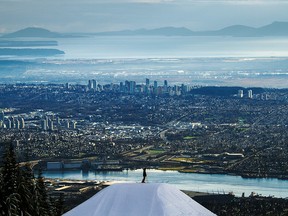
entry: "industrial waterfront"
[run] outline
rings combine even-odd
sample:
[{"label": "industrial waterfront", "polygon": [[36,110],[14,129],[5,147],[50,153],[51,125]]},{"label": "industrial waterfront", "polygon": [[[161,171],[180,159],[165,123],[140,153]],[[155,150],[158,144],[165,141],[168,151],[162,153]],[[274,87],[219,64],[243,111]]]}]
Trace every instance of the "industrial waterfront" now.
[{"label": "industrial waterfront", "polygon": [[[235,176],[222,174],[210,174],[188,173],[182,173],[175,171],[165,171],[153,169],[150,169],[146,171],[148,175],[147,182],[150,183],[165,183],[172,184],[180,189],[201,192],[218,193],[220,194],[232,192],[237,196],[241,196],[243,192],[245,196],[249,196],[252,192],[264,196],[272,196],[285,198],[288,197],[288,191],[282,188],[288,188],[288,180],[281,180],[273,178],[243,178],[239,176]],[[135,170],[113,171],[97,172],[93,171],[85,172],[79,170],[61,171],[44,171],[43,174],[46,178],[84,180],[106,181],[129,182],[141,182],[142,175],[142,171],[140,168]]]}]

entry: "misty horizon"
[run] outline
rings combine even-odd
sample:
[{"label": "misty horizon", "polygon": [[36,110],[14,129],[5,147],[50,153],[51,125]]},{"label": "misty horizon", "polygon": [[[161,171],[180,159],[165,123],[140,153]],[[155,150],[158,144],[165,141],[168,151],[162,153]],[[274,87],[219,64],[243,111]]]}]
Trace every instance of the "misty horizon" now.
[{"label": "misty horizon", "polygon": [[234,27],[246,27],[256,29],[271,25],[278,23],[283,23],[288,24],[288,20],[286,21],[280,20],[276,20],[259,26],[253,26],[236,23],[232,24],[228,26],[224,26],[216,28],[209,28],[200,30],[192,29],[186,26],[174,26],[170,25],[166,26],[160,26],[156,28],[152,28],[138,27],[127,29],[122,29],[106,31],[103,30],[83,32],[79,31],[71,31],[67,32],[63,31],[55,31],[52,29],[47,28],[43,26],[36,26],[38,25],[32,26],[28,26],[8,32],[0,32],[0,35],[4,35],[9,34],[28,29],[40,29],[47,30],[53,33],[57,33],[78,34],[90,34],[105,33],[116,32],[127,31],[131,31],[148,30],[146,31],[161,29],[168,28],[181,29],[185,29],[194,32],[202,32],[219,31],[227,28]]},{"label": "misty horizon", "polygon": [[45,1],[29,0],[30,1],[17,0],[13,1],[1,0],[0,27],[0,33],[5,33],[12,32],[29,26],[46,28],[58,32],[96,32],[117,31],[125,29],[137,29],[141,28],[150,29],[160,28],[164,26],[185,27],[196,31],[215,30],[234,25],[244,25],[258,27],[277,21],[288,21],[288,16],[287,12],[288,2],[279,0],[274,1],[270,0],[254,0],[250,1],[236,0],[207,0],[203,1],[195,0],[128,0],[111,0],[107,1],[101,0],[93,1],[89,0],[81,1],[77,0],[69,1],[65,0],[60,2],[56,1]]}]

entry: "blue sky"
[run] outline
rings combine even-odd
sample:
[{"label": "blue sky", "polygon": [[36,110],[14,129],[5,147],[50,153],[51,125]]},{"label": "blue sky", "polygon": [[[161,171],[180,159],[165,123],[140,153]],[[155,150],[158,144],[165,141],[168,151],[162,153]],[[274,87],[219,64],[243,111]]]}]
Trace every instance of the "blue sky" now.
[{"label": "blue sky", "polygon": [[192,30],[214,30],[235,24],[249,25],[255,27],[263,26],[274,21],[288,21],[288,0],[0,0],[0,33],[11,32],[30,26],[46,28],[53,31],[64,32],[96,32],[117,30],[147,28],[149,29],[167,26],[186,27]]}]

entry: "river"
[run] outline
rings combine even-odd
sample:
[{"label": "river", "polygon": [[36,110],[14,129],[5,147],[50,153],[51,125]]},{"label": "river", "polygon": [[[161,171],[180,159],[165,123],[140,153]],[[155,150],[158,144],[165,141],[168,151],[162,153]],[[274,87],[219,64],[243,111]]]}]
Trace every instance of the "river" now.
[{"label": "river", "polygon": [[[288,197],[288,180],[281,180],[273,178],[243,178],[240,176],[236,176],[221,174],[209,174],[187,173],[180,173],[176,171],[164,171],[153,169],[147,169],[147,183],[169,183],[183,190],[188,190],[201,192],[218,193],[226,193],[233,192],[236,196],[240,196],[245,192],[245,196],[249,196],[252,192],[265,196],[272,196],[285,198]],[[142,178],[142,170],[138,169],[136,170],[125,170],[121,172],[97,172],[91,171],[87,172],[83,172],[79,170],[67,171],[43,171],[43,176],[47,178],[73,179],[78,180],[112,181],[129,182],[141,182]]]}]

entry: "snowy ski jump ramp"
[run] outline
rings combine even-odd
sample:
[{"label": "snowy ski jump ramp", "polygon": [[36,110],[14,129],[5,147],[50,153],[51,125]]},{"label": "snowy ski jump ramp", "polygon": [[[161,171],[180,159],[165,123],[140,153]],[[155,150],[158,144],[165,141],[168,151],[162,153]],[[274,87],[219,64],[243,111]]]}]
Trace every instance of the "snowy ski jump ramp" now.
[{"label": "snowy ski jump ramp", "polygon": [[102,190],[92,197],[78,206],[64,214],[63,216],[215,216],[215,214],[199,204],[174,186],[168,184],[144,183],[123,183],[112,185]]}]

